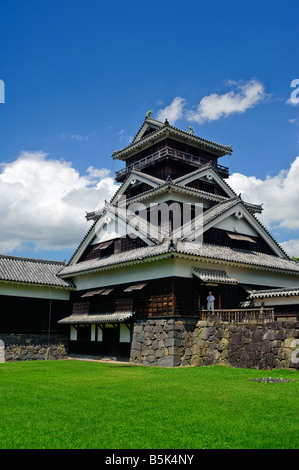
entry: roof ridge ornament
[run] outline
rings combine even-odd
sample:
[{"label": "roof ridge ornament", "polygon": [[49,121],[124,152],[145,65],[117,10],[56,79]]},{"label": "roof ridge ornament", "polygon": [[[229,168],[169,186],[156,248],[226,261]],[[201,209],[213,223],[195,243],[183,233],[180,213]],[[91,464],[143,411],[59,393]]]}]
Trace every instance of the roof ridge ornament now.
[{"label": "roof ridge ornament", "polygon": [[146,113],[146,119],[150,118],[152,116],[152,112],[150,108]]},{"label": "roof ridge ornament", "polygon": [[190,131],[189,130],[190,134],[194,135],[194,130],[192,126],[190,126],[188,127]]}]

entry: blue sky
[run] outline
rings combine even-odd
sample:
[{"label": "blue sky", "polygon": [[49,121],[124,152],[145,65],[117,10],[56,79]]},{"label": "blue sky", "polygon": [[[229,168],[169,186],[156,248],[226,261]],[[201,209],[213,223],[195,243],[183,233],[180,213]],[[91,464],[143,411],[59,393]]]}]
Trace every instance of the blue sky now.
[{"label": "blue sky", "polygon": [[234,147],[232,156],[222,158],[219,163],[229,166],[232,174],[231,184],[249,199],[263,198],[265,210],[263,222],[275,237],[293,255],[299,252],[299,216],[297,208],[299,193],[296,182],[299,175],[299,105],[290,102],[292,80],[299,79],[298,60],[298,2],[294,0],[257,1],[129,0],[0,0],[0,79],[5,83],[5,103],[0,103],[0,215],[1,219],[0,252],[18,255],[54,259],[68,259],[88,227],[84,212],[92,210],[115,190],[114,172],[123,166],[121,162],[113,162],[111,152],[128,145],[142,123],[149,108],[156,117],[167,115],[175,126],[187,130],[190,124],[198,136]]}]

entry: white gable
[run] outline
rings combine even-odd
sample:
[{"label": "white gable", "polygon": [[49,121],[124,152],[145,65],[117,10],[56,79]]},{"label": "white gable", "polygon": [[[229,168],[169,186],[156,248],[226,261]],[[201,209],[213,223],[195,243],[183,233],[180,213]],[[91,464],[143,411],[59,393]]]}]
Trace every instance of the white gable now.
[{"label": "white gable", "polygon": [[214,228],[221,229],[227,231],[235,232],[241,234],[252,236],[256,236],[260,235],[257,232],[248,221],[244,217],[240,218],[234,214],[230,215],[224,219],[214,225]]},{"label": "white gable", "polygon": [[110,203],[116,204],[130,187],[135,187],[142,183],[146,183],[153,188],[157,188],[162,184],[164,184],[164,181],[157,178],[150,176],[152,175],[147,175],[135,170],[133,170],[128,177],[114,196]]},{"label": "white gable", "polygon": [[287,256],[276,242],[272,238],[257,220],[246,208],[240,200],[240,202],[221,214],[220,214],[206,225],[204,230],[207,230],[212,227],[219,228],[230,231],[235,231],[234,226],[237,230],[237,233],[245,235],[260,236],[276,254],[278,256],[285,259]]},{"label": "white gable", "polygon": [[224,192],[228,197],[232,197],[236,196],[235,192],[231,189],[227,183],[221,178],[219,176],[211,166],[209,163],[206,168],[197,170],[183,177],[178,178],[173,182],[181,186],[186,186],[190,183],[194,181],[198,180],[209,183],[213,182],[217,184]]},{"label": "white gable", "polygon": [[164,125],[160,122],[155,120],[148,117],[147,117],[145,121],[135,137],[132,142],[133,143],[140,141],[149,130],[154,131],[155,131],[162,128],[163,126]]},{"label": "white gable", "polygon": [[95,232],[94,230],[95,235],[90,244],[93,245],[110,240],[117,239],[115,238],[123,237],[127,235],[127,229],[125,223],[117,219],[115,215],[108,212],[99,220],[95,227]]}]

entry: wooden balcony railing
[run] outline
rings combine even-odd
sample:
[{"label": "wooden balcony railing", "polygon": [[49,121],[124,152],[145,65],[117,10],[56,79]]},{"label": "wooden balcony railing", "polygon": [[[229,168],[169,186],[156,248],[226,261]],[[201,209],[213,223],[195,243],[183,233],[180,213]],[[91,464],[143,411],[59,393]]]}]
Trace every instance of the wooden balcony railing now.
[{"label": "wooden balcony railing", "polygon": [[204,321],[208,321],[209,320],[213,321],[218,320],[224,322],[240,322],[244,323],[257,322],[268,322],[274,321],[274,308],[253,308],[247,309],[241,308],[243,309],[222,309],[210,311],[208,310],[199,310],[199,320]]},{"label": "wooden balcony railing", "polygon": [[[204,165],[211,162],[210,161],[201,157],[195,156],[188,153],[171,148],[167,146],[166,147],[152,154],[147,156],[136,162],[116,172],[116,179],[120,177],[124,176],[134,169],[138,169],[146,166],[154,162],[167,156],[171,156],[178,159],[181,159],[187,162],[194,163],[198,165]],[[228,176],[229,172],[229,168],[215,163],[214,168],[227,176]]]}]

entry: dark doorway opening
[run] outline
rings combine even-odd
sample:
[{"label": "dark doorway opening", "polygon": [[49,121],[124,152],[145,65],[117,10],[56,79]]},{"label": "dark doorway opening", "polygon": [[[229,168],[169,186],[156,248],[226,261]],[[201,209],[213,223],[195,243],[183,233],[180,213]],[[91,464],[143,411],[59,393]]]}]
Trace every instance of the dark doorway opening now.
[{"label": "dark doorway opening", "polygon": [[105,325],[105,327],[103,330],[103,347],[104,355],[109,356],[115,356],[118,354],[119,336],[119,325],[111,326]]}]

